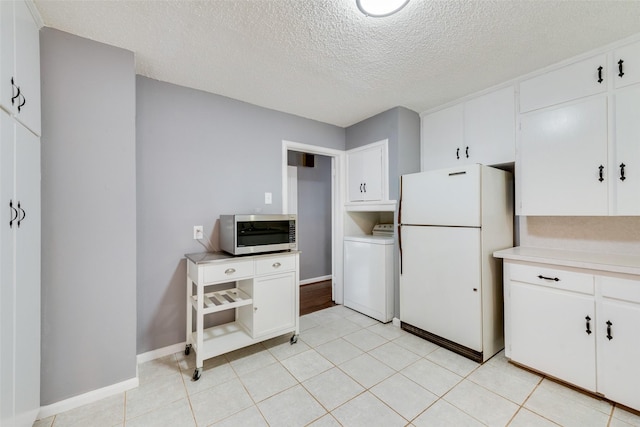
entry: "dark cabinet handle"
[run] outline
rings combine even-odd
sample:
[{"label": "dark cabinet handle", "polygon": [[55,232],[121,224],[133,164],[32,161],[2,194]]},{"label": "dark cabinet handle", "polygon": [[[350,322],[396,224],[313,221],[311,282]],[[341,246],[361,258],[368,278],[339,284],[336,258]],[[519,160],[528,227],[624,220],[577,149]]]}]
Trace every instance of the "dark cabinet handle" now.
[{"label": "dark cabinet handle", "polygon": [[9,205],[9,206],[12,212],[11,217],[12,215],[9,225],[11,229],[13,225],[13,222],[17,219],[19,214],[18,213],[17,209],[13,207],[13,204],[11,199]]},{"label": "dark cabinet handle", "polygon": [[469,158],[469,147],[467,146],[465,150],[466,159],[467,158]]},{"label": "dark cabinet handle", "polygon": [[602,165],[600,165],[598,169],[599,169],[599,179],[598,179],[601,183],[604,179],[603,176],[603,172],[604,166]]},{"label": "dark cabinet handle", "polygon": [[612,333],[611,335],[612,329],[611,331],[612,322],[608,321],[606,322],[607,328],[607,336],[608,340],[612,340],[613,338]]},{"label": "dark cabinet handle", "polygon": [[456,150],[456,159],[457,159],[461,158],[459,157],[459,153],[460,149],[458,147]]},{"label": "dark cabinet handle", "polygon": [[17,108],[18,112],[20,112],[22,107],[26,104],[26,97],[25,99],[24,95],[20,94],[20,99],[21,97],[22,101],[18,106]]},{"label": "dark cabinet handle", "polygon": [[366,183],[363,184],[364,193],[366,193]]},{"label": "dark cabinet handle", "polygon": [[360,187],[360,191],[362,194],[363,190],[362,189],[363,185],[361,182]]},{"label": "dark cabinet handle", "polygon": [[[15,104],[15,100],[20,96],[20,88],[16,85],[15,85],[13,77],[11,79],[12,89],[12,93],[11,104],[13,105]],[[15,88],[18,91],[14,91]],[[15,93],[15,95],[12,94]]]},{"label": "dark cabinet handle", "polygon": [[586,332],[589,336],[592,333],[590,325],[591,318],[588,316],[585,317],[586,323]]},{"label": "dark cabinet handle", "polygon": [[597,82],[601,84],[603,82],[602,73],[603,67],[601,66],[599,67],[598,68],[598,78]]},{"label": "dark cabinet handle", "polygon": [[622,78],[625,73],[623,71],[623,64],[624,62],[621,58],[618,62],[619,73],[618,76]]},{"label": "dark cabinet handle", "polygon": [[553,281],[557,282],[561,280],[560,279],[556,277],[548,277],[541,275],[539,275],[538,278],[544,280]]},{"label": "dark cabinet handle", "polygon": [[17,207],[22,214],[22,215],[19,219],[18,217],[17,224],[18,228],[20,227],[21,223],[25,218],[26,216],[26,212],[21,208],[21,204],[19,201]]},{"label": "dark cabinet handle", "polygon": [[623,163],[621,163],[620,166],[620,180],[623,181],[626,179],[625,174],[625,169],[626,165]]}]

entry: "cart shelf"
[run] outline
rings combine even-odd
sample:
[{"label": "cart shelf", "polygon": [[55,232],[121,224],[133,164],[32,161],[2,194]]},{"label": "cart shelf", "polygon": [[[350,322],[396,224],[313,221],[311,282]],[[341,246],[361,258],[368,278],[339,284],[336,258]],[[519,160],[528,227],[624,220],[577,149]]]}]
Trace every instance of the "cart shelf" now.
[{"label": "cart shelf", "polygon": [[[203,314],[208,314],[252,304],[253,301],[251,296],[237,288],[205,293],[203,300]],[[191,301],[192,305],[197,311],[197,295],[191,295]]]}]

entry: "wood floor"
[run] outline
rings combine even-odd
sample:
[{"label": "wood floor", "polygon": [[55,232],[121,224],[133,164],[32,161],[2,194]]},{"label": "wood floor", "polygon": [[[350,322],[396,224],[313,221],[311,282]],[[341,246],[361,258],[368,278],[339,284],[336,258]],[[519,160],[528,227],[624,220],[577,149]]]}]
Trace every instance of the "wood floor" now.
[{"label": "wood floor", "polygon": [[332,300],[332,281],[330,280],[300,286],[300,316],[307,314],[323,309],[336,305]]}]

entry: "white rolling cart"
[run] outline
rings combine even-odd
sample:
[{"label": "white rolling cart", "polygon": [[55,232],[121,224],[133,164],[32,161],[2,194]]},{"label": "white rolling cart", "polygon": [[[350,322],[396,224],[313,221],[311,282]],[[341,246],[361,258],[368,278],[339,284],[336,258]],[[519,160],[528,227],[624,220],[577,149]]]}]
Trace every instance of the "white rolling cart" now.
[{"label": "white rolling cart", "polygon": [[[203,253],[187,254],[187,306],[186,339],[185,355],[188,355],[192,349],[196,351],[196,368],[193,375],[193,380],[198,380],[201,375],[204,360],[216,356],[288,333],[293,333],[289,343],[296,344],[299,333],[299,251],[293,251],[236,257],[223,253]],[[204,329],[204,317],[209,314],[219,312],[225,310],[235,310],[235,321]],[[219,290],[219,285],[235,281],[235,286],[231,289]],[[192,326],[194,311],[196,318],[196,327],[194,332]]]}]

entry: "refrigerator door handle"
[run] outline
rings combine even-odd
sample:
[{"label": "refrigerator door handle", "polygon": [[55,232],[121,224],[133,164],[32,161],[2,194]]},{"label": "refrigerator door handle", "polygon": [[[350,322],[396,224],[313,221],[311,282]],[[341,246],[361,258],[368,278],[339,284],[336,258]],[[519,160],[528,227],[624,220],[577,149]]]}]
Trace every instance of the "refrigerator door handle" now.
[{"label": "refrigerator door handle", "polygon": [[400,176],[400,183],[398,217],[397,221],[398,225],[398,234],[399,254],[400,274],[402,275],[403,270],[402,265],[402,248],[401,227],[402,221],[401,217],[402,213],[403,191],[403,176]]},{"label": "refrigerator door handle", "polygon": [[403,191],[403,178],[404,177],[400,176],[400,184],[398,213],[398,215],[397,222],[399,226],[402,222],[401,223],[402,205],[403,199],[402,195]]},{"label": "refrigerator door handle", "polygon": [[399,253],[400,274],[401,276],[403,273],[403,258],[402,241],[401,232],[402,228],[401,225],[398,225],[398,233]]}]

